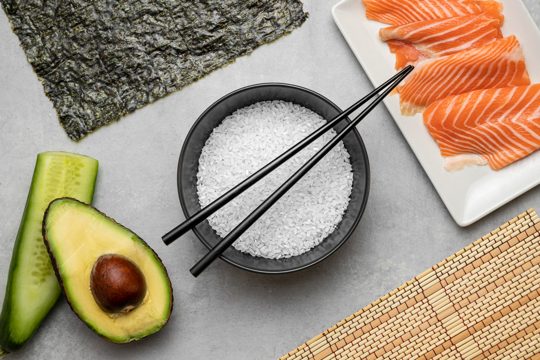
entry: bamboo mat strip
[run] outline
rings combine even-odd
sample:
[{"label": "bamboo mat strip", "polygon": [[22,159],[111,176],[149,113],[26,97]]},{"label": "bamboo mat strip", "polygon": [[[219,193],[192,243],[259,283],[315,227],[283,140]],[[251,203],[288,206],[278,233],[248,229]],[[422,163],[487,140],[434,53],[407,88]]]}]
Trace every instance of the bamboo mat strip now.
[{"label": "bamboo mat strip", "polygon": [[531,209],[506,223],[384,296],[283,356],[280,360],[329,360],[352,359],[486,359],[540,359],[540,261],[540,221],[535,211]]}]

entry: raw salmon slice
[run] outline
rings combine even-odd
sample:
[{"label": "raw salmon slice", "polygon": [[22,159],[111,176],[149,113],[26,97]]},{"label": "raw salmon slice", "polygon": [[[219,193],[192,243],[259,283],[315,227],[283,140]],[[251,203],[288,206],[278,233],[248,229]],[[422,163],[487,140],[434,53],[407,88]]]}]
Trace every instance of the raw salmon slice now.
[{"label": "raw salmon slice", "polygon": [[475,14],[485,13],[502,21],[503,17],[502,12],[502,5],[499,1],[493,0],[363,0],[366,11],[367,18],[373,20],[392,25],[401,25],[414,22]]},{"label": "raw salmon slice", "polygon": [[427,128],[440,147],[442,156],[446,157],[446,169],[451,170],[459,169],[468,164],[483,164],[487,162],[492,169],[498,170],[540,149],[540,83],[535,85],[483,90],[479,90],[444,99],[430,105],[424,113],[424,122]]},{"label": "raw salmon slice", "polygon": [[421,60],[449,55],[486,44],[501,38],[500,21],[484,14],[429,20],[384,28],[380,30],[380,38],[388,43],[391,52],[396,54],[396,68],[400,69],[409,64],[413,64]]},{"label": "raw salmon slice", "polygon": [[526,85],[531,84],[520,44],[514,35],[482,46],[440,58],[426,60],[419,63],[415,69],[396,90],[400,93],[401,110],[404,115],[411,115],[421,111],[430,104],[446,97],[475,90]]}]

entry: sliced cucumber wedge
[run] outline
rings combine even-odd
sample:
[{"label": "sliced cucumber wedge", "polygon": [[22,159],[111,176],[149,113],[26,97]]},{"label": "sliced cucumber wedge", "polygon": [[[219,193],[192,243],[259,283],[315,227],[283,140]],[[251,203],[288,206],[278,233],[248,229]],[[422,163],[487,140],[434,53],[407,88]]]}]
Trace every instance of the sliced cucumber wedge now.
[{"label": "sliced cucumber wedge", "polygon": [[72,197],[86,203],[92,202],[98,169],[98,160],[82,155],[62,152],[45,152],[38,155],[26,205],[14,246],[2,311],[0,315],[0,352],[17,350],[31,337],[57,300],[61,291],[47,253],[42,236],[42,224],[44,213],[51,201],[61,197]]}]

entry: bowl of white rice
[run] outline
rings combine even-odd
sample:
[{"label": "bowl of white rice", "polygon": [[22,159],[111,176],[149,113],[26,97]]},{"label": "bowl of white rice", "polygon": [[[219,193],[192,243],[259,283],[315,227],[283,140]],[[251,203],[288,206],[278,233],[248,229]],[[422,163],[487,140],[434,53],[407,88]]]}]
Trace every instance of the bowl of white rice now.
[{"label": "bowl of white rice", "polygon": [[[294,85],[278,83],[266,83],[245,87],[228,94],[211,105],[197,120],[186,137],[180,156],[177,175],[180,200],[185,217],[189,217],[213,201],[340,113],[341,109],[325,97],[311,90]],[[366,149],[358,132],[354,130],[244,233],[221,257],[224,261],[243,269],[260,273],[276,274],[297,271],[318,263],[332,254],[347,241],[359,223],[366,205],[369,191],[369,164]],[[345,127],[347,119],[343,121],[196,227],[193,232],[207,248],[212,248],[338,132]]]}]

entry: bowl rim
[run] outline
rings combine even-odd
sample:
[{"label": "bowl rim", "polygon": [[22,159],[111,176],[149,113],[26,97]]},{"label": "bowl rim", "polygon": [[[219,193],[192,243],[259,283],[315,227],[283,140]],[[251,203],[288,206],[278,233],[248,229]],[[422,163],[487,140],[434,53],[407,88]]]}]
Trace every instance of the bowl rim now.
[{"label": "bowl rim", "polygon": [[[361,136],[356,127],[351,131],[355,136],[361,148],[362,156],[365,163],[365,172],[364,193],[359,212],[350,228],[344,236],[332,249],[322,256],[303,265],[284,270],[262,270],[253,268],[234,261],[228,258],[224,255],[220,255],[219,258],[227,263],[239,268],[253,273],[277,275],[278,274],[286,274],[300,271],[319,263],[331,256],[346,243],[356,229],[365,211],[370,191],[370,165],[366,147]],[[218,105],[230,97],[242,92],[258,88],[269,87],[278,87],[291,88],[305,92],[322,100],[332,107],[340,113],[343,111],[340,107],[323,95],[311,89],[297,85],[279,82],[263,82],[242,87],[225,94],[206,108],[192,125],[184,140],[181,150],[177,166],[177,187],[178,195],[183,213],[186,218],[189,216],[187,206],[182,193],[182,181],[181,170],[187,148],[188,141],[199,124],[206,116],[211,111]],[[213,247],[206,240],[195,226],[192,230],[201,243],[209,250]],[[348,117],[344,119],[348,123],[352,122]]]}]

